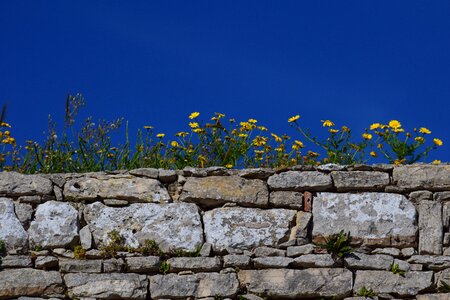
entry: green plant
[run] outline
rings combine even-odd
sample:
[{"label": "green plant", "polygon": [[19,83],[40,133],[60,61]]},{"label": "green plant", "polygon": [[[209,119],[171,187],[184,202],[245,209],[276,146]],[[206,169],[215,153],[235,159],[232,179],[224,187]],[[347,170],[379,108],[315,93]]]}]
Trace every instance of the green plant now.
[{"label": "green plant", "polygon": [[116,258],[117,256],[117,252],[122,251],[127,251],[131,248],[124,246],[124,240],[123,238],[117,230],[113,230],[107,233],[107,234],[109,241],[109,243],[101,248],[101,255],[105,258]]},{"label": "green plant", "polygon": [[377,296],[377,293],[370,288],[368,290],[367,288],[363,286],[356,294],[356,296],[367,297],[373,297]]},{"label": "green plant", "polygon": [[144,241],[144,245],[136,250],[136,252],[139,252],[145,255],[163,256],[164,254],[160,249],[157,243],[153,240],[148,239]]},{"label": "green plant", "polygon": [[444,281],[441,280],[440,282],[440,286],[438,288],[438,292],[443,293],[450,293],[450,285]]},{"label": "green plant", "polygon": [[181,257],[196,257],[200,256],[201,246],[202,245],[197,245],[194,251],[187,251],[183,249],[180,248],[170,252],[170,256]]},{"label": "green plant", "polygon": [[34,250],[34,251],[38,252],[43,250],[43,247],[39,245],[35,245]]},{"label": "green plant", "polygon": [[80,245],[76,245],[74,248],[74,258],[77,259],[85,259],[86,257],[86,250]]},{"label": "green plant", "polygon": [[340,233],[331,235],[331,236],[325,238],[325,243],[320,243],[316,245],[322,249],[326,249],[328,253],[330,253],[336,257],[341,258],[353,252],[353,248],[351,247],[352,238],[349,231],[346,235],[343,230],[341,230]]},{"label": "green plant", "polygon": [[6,251],[6,247],[4,241],[0,239],[0,253],[2,253]]},{"label": "green plant", "polygon": [[166,275],[169,271],[171,266],[169,265],[171,264],[166,261],[168,260],[164,260],[161,264],[160,268],[159,269],[160,273],[163,273],[161,274]]},{"label": "green plant", "polygon": [[215,295],[214,298],[214,300],[223,300],[224,299],[223,296],[219,295]]},{"label": "green plant", "polygon": [[394,274],[398,274],[403,277],[405,276],[405,271],[401,269],[400,268],[398,264],[396,263],[392,263],[390,266],[390,271]]}]

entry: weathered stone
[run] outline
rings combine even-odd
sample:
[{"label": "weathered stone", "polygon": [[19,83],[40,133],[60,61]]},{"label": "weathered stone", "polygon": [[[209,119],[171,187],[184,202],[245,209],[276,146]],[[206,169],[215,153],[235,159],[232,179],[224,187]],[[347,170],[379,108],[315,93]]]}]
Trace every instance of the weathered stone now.
[{"label": "weathered stone", "polygon": [[435,273],[434,276],[434,282],[436,287],[438,287],[442,285],[443,283],[450,284],[450,269],[445,269],[443,270]]},{"label": "weathered stone", "polygon": [[[405,271],[410,271],[411,269],[411,264],[408,263],[408,262],[398,259],[394,259],[393,265],[398,265],[399,269]],[[420,271],[418,270],[412,270],[415,271]]]},{"label": "weathered stone", "polygon": [[285,191],[275,191],[270,193],[269,202],[269,204],[273,207],[282,207],[300,210],[301,208],[302,210],[303,202],[303,196],[301,192]]},{"label": "weathered stone", "polygon": [[73,259],[74,257],[74,252],[70,250],[68,250],[64,248],[56,248],[52,250],[52,252],[53,254],[58,256],[61,257],[69,258]]},{"label": "weathered stone", "polygon": [[158,177],[159,172],[158,169],[152,168],[137,168],[139,169],[134,169],[129,171],[129,174],[137,176],[148,177],[148,178],[157,179]]},{"label": "weathered stone", "polygon": [[225,167],[217,166],[212,166],[204,169],[206,172],[208,177],[209,176],[226,176],[230,174],[229,172],[230,170]]},{"label": "weathered stone", "polygon": [[64,187],[64,195],[66,199],[83,200],[94,200],[100,198],[109,198],[123,200],[154,202],[161,203],[169,201],[170,197],[165,187],[157,180],[149,178],[144,178],[120,175],[106,175],[103,177],[98,178],[86,176],[79,178],[69,180]]},{"label": "weathered stone", "polygon": [[276,246],[277,244],[286,240],[289,234],[290,225],[296,213],[294,210],[280,209],[269,209],[265,210],[250,208],[228,207],[230,208],[219,208],[205,212],[203,218],[206,241],[212,244],[215,251],[221,251],[228,247],[240,249],[250,249],[259,246]]},{"label": "weathered stone", "polygon": [[145,299],[147,292],[147,280],[145,275],[141,275],[130,273],[125,274],[115,273],[102,274],[82,273],[69,273],[63,276],[68,290],[68,296],[72,298],[89,297],[100,299]]},{"label": "weathered stone", "polygon": [[223,257],[224,262],[223,263],[223,267],[236,267],[240,269],[245,269],[249,267],[250,265],[250,256],[246,255],[227,255]]},{"label": "weathered stone", "polygon": [[52,183],[50,180],[38,175],[25,175],[14,172],[0,172],[0,194],[5,194],[9,196],[34,195],[48,195],[52,194],[53,188]]},{"label": "weathered stone", "polygon": [[305,245],[288,247],[287,250],[287,256],[290,257],[295,257],[306,254],[310,254],[313,253],[315,246],[312,244],[307,244]]},{"label": "weathered stone", "polygon": [[55,195],[55,200],[59,201],[63,201],[64,199],[63,192],[62,188],[58,187],[59,186],[54,186],[53,188],[53,192]]},{"label": "weathered stone", "polygon": [[130,203],[126,200],[112,199],[104,199],[103,202],[105,205],[115,207],[121,207],[126,206]]},{"label": "weathered stone", "polygon": [[217,296],[222,297],[232,297],[237,294],[239,286],[235,273],[222,274],[212,273],[200,273],[193,275],[181,275],[171,274],[163,276],[161,275],[150,276],[150,293],[153,299],[185,299],[189,297],[201,298],[208,297],[213,297]]},{"label": "weathered stone", "polygon": [[182,175],[186,177],[203,177],[207,176],[207,173],[205,169],[201,168],[186,167],[181,171],[183,172]]},{"label": "weathered stone", "polygon": [[414,247],[409,247],[407,248],[403,248],[401,251],[402,256],[405,257],[409,257],[413,255],[417,254],[417,252]]},{"label": "weathered stone", "polygon": [[70,259],[66,259],[62,258],[64,259],[59,259],[59,269],[61,273],[73,273],[77,272],[90,273],[101,273],[102,271],[102,261],[100,260],[82,260]]},{"label": "weathered stone", "polygon": [[203,234],[201,221],[198,209],[194,204],[182,203],[161,204],[145,203],[136,203],[124,208],[114,208],[108,207],[99,202],[95,202],[86,206],[84,213],[84,217],[89,226],[97,246],[104,245],[109,242],[107,235],[113,230],[117,230],[121,236],[125,239],[125,244],[132,247],[137,248],[143,245],[146,240],[154,240],[163,251],[168,252],[174,249],[183,249],[189,251],[194,251],[197,247],[203,243]]},{"label": "weathered stone", "polygon": [[240,295],[240,300],[263,300],[265,299],[258,296],[251,294],[242,294],[244,295]]},{"label": "weathered stone", "polygon": [[21,255],[9,255],[5,257],[0,257],[0,267],[3,268],[17,268],[32,267],[32,262],[30,257],[29,256]]},{"label": "weathered stone", "polygon": [[396,248],[393,248],[387,247],[385,248],[378,248],[374,249],[371,253],[374,254],[384,254],[389,255],[395,257],[400,257],[401,255],[401,250]]},{"label": "weathered stone", "polygon": [[147,256],[143,257],[130,257],[126,258],[127,271],[137,273],[141,273],[158,272],[161,262],[160,258],[157,256]]},{"label": "weathered stone", "polygon": [[49,201],[40,205],[39,205],[36,211],[35,218],[31,223],[29,230],[28,230],[31,248],[39,246],[45,249],[60,247],[64,247],[72,245],[78,241],[78,213],[76,209],[67,203],[55,201]]},{"label": "weathered stone", "polygon": [[0,238],[5,244],[6,250],[11,250],[19,248],[28,248],[28,236],[21,223],[17,217],[14,211],[14,204],[12,199],[6,198],[0,198]]},{"label": "weathered stone", "polygon": [[209,243],[204,243],[201,248],[200,251],[200,256],[205,257],[209,257],[211,255],[212,251],[212,245]]},{"label": "weathered stone", "polygon": [[431,270],[442,270],[448,268],[450,268],[450,256],[442,256],[422,255],[414,255],[409,259],[406,261],[412,264],[421,264],[426,266]]},{"label": "weathered stone", "polygon": [[333,259],[333,257],[329,254],[305,254],[307,255],[302,255],[294,259],[293,266],[297,267],[306,268],[322,268],[337,267],[342,265],[342,261]]},{"label": "weathered stone", "polygon": [[93,249],[86,251],[85,255],[87,259],[95,259],[104,257],[102,255],[102,251],[96,249]]},{"label": "weathered stone", "polygon": [[424,269],[423,266],[424,265],[418,264],[409,264],[410,270],[411,271],[422,271]]},{"label": "weathered stone", "polygon": [[177,272],[185,270],[189,270],[195,272],[215,271],[219,271],[221,267],[221,262],[219,257],[176,257],[166,260],[170,265],[170,272]]},{"label": "weathered stone", "polygon": [[59,260],[55,257],[51,256],[38,256],[35,261],[35,267],[38,269],[42,269],[46,270],[56,268],[58,268],[58,264]]},{"label": "weathered stone", "polygon": [[439,294],[429,294],[417,295],[416,300],[446,300],[450,299],[450,293],[441,293]]},{"label": "weathered stone", "polygon": [[103,260],[103,271],[104,273],[108,273],[123,272],[125,269],[125,261],[121,258],[110,258],[112,259],[107,259]]},{"label": "weathered stone", "polygon": [[88,250],[92,248],[92,235],[88,225],[86,225],[79,231],[80,241],[81,245],[83,249]]},{"label": "weathered stone", "polygon": [[389,270],[391,265],[395,259],[389,255],[377,254],[369,255],[361,253],[353,253],[344,258],[345,263],[347,268],[354,269],[362,269],[385,270]]},{"label": "weathered stone", "polygon": [[178,176],[175,170],[158,169],[159,173],[158,178],[162,183],[170,183],[176,181]]},{"label": "weathered stone", "polygon": [[398,194],[378,193],[341,194],[331,193],[319,193],[315,199],[313,204],[314,218],[314,224],[312,232],[314,242],[323,242],[324,237],[339,233],[342,229],[346,232],[350,232],[355,242],[361,242],[365,245],[378,246],[397,246],[402,247],[413,246],[415,243],[417,227],[416,222],[416,211],[412,203],[403,196]]},{"label": "weathered stone", "polygon": [[16,216],[24,227],[27,228],[30,224],[33,212],[33,208],[30,204],[22,203],[14,203]]},{"label": "weathered stone", "polygon": [[449,201],[450,199],[450,191],[444,191],[442,192],[438,192],[434,193],[434,201],[442,202],[445,201]]},{"label": "weathered stone", "polygon": [[314,171],[306,171],[302,172],[298,171],[288,171],[282,173],[273,175],[268,178],[268,185],[271,190],[309,191],[326,190],[330,189],[332,186],[332,180],[329,175]]},{"label": "weathered stone", "polygon": [[253,253],[254,253],[256,257],[271,256],[286,256],[286,251],[281,249],[274,248],[268,247],[262,246],[264,247],[258,247],[254,249]]},{"label": "weathered stone", "polygon": [[414,296],[423,291],[425,291],[434,285],[432,281],[433,272],[406,272],[404,277],[397,274],[395,274],[389,271],[362,271],[358,270],[356,273],[356,277],[354,285],[354,290],[358,291],[363,287],[370,289],[377,293],[388,293],[393,295],[402,297],[409,296]]},{"label": "weathered stone", "polygon": [[275,256],[268,256],[264,257],[258,257],[253,259],[253,263],[255,267],[256,268],[260,269],[275,268],[286,268],[291,264],[293,263],[294,259],[289,257]]},{"label": "weathered stone", "polygon": [[64,291],[63,282],[59,273],[55,271],[45,271],[26,268],[22,269],[11,269],[0,271],[0,299],[8,299],[20,296],[52,296],[58,294],[62,294]]},{"label": "weathered stone", "polygon": [[338,191],[350,191],[354,190],[375,191],[383,191],[385,186],[389,185],[389,175],[388,173],[372,171],[357,171],[345,172],[340,171],[336,172],[332,172],[331,176],[336,187]]},{"label": "weathered stone", "polygon": [[279,298],[287,298],[291,299],[329,297],[342,298],[351,294],[352,290],[352,274],[349,270],[343,269],[338,269],[320,268],[318,269],[307,269],[303,270],[283,269],[253,270],[243,270],[238,273],[238,277],[241,285],[245,286],[247,291],[262,296],[266,296],[274,299]]},{"label": "weathered stone", "polygon": [[442,223],[444,228],[448,230],[450,227],[450,202],[443,202],[442,205]]},{"label": "weathered stone", "polygon": [[266,168],[250,168],[248,169],[238,170],[238,175],[244,178],[249,179],[256,179],[267,180],[271,175],[275,174],[275,170],[274,169]]},{"label": "weathered stone", "polygon": [[183,189],[183,185],[177,182],[175,182],[168,184],[168,187],[167,187],[169,195],[170,195],[173,201],[178,201]]},{"label": "weathered stone", "polygon": [[268,206],[268,190],[266,184],[261,179],[249,180],[236,176],[212,176],[202,178],[192,177],[187,179],[180,197],[180,201],[197,203],[206,207],[218,207],[228,202],[237,203],[244,206]]},{"label": "weathered stone", "polygon": [[42,197],[43,196],[37,195],[26,195],[24,196],[20,196],[18,199],[19,202],[22,203],[26,203],[37,204],[41,203]]},{"label": "weathered stone", "polygon": [[342,165],[337,164],[329,163],[327,164],[320,165],[316,167],[317,170],[326,172],[337,171],[346,171],[348,166]]},{"label": "weathered stone", "polygon": [[450,165],[434,165],[429,164],[425,165],[411,165],[394,167],[393,176],[394,183],[396,183],[398,187],[408,190],[412,190],[425,189],[434,191],[450,189]]},{"label": "weathered stone", "polygon": [[289,240],[300,239],[310,239],[311,233],[312,213],[308,212],[298,211],[296,215],[296,225],[292,228]]},{"label": "weathered stone", "polygon": [[421,190],[423,191],[414,191],[409,194],[409,199],[414,203],[420,203],[420,201],[427,200],[433,200],[433,193],[429,191],[425,190]]},{"label": "weathered stone", "polygon": [[443,230],[442,221],[442,203],[433,201],[425,201],[421,201],[418,209],[419,215],[419,254],[428,254],[441,255],[442,253]]}]

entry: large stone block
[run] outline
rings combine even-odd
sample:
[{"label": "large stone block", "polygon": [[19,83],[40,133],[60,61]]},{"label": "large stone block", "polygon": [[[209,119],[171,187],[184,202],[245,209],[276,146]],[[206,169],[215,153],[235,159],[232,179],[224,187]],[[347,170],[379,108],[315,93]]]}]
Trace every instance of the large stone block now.
[{"label": "large stone block", "polygon": [[268,206],[268,189],[266,184],[264,181],[256,179],[250,180],[237,176],[212,176],[210,177],[191,177],[187,179],[180,197],[180,201],[197,203],[206,207],[216,207],[228,202],[237,203],[244,206]]},{"label": "large stone block", "polygon": [[340,171],[336,172],[332,172],[331,175],[333,179],[334,184],[338,191],[365,190],[363,191],[384,191],[384,187],[389,184],[389,175],[388,173],[372,171],[357,171],[345,172]]},{"label": "large stone block", "polygon": [[350,232],[355,242],[359,242],[367,245],[378,246],[396,246],[401,247],[414,246],[416,241],[416,233],[417,229],[416,220],[416,211],[414,205],[402,195],[386,193],[319,193],[313,203],[313,213],[314,217],[312,234],[315,242],[323,242],[324,237],[339,233],[342,229],[346,232]]},{"label": "large stone block", "polygon": [[441,190],[446,190],[450,189],[450,165],[408,165],[406,166],[399,166],[394,168],[393,173],[393,181],[399,187],[408,190],[426,189],[434,191]]},{"label": "large stone block", "polygon": [[206,241],[212,244],[215,251],[221,251],[228,247],[244,250],[263,245],[268,246],[275,246],[289,237],[289,232],[291,228],[291,224],[296,214],[296,210],[278,209],[269,209],[265,210],[253,208],[226,207],[228,208],[220,208],[205,212],[203,219],[205,231]]},{"label": "large stone block", "polygon": [[245,286],[248,292],[267,297],[271,299],[294,299],[307,298],[334,297],[339,299],[351,295],[352,289],[352,274],[349,270],[337,268],[337,269],[324,268],[316,269],[312,268],[303,270],[283,269],[251,270],[242,270],[237,274],[241,285]]},{"label": "large stone block", "polygon": [[25,175],[14,172],[0,172],[0,194],[5,194],[9,196],[34,195],[48,195],[52,194],[53,190],[52,182],[48,179],[45,178],[38,175]]},{"label": "large stone block", "polygon": [[138,247],[144,245],[145,240],[154,240],[159,245],[160,249],[167,252],[176,249],[183,249],[189,251],[194,251],[197,247],[203,243],[203,231],[199,212],[196,204],[184,203],[158,204],[148,203],[136,203],[126,207],[116,208],[108,207],[99,202],[96,202],[85,206],[84,217],[89,226],[95,241],[98,246],[104,245],[108,243],[108,233],[114,230],[118,231],[125,240],[126,245],[137,248]]},{"label": "large stone block", "polygon": [[31,248],[38,246],[45,248],[52,248],[65,247],[74,244],[78,239],[78,211],[68,203],[56,201],[49,201],[40,205],[39,205],[36,211],[35,218],[32,222],[28,231],[29,235]]},{"label": "large stone block", "polygon": [[428,201],[424,200],[420,202],[418,210],[419,212],[419,254],[425,254],[442,255],[443,232],[442,211],[442,203],[433,201]]},{"label": "large stone block", "polygon": [[17,217],[14,210],[14,204],[12,199],[6,198],[0,198],[0,238],[5,244],[7,250],[10,250],[20,248],[28,248],[28,235],[21,223]]},{"label": "large stone block", "polygon": [[87,175],[82,177],[69,180],[64,186],[64,198],[70,200],[84,200],[107,199],[120,199],[134,201],[157,202],[157,203],[170,201],[170,197],[166,189],[157,179],[135,177],[128,175],[107,175],[95,177]]},{"label": "large stone block", "polygon": [[326,190],[332,187],[332,179],[328,174],[324,174],[316,171],[289,171],[273,175],[268,178],[268,184],[271,190],[281,190],[304,191],[309,191]]}]

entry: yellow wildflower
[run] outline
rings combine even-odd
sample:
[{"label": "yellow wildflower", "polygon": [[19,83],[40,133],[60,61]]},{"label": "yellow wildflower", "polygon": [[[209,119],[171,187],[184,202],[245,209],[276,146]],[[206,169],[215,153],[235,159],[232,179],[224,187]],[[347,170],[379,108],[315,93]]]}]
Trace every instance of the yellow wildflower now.
[{"label": "yellow wildflower", "polygon": [[414,139],[414,140],[418,142],[419,143],[424,143],[425,141],[425,139],[421,136],[419,136]]},{"label": "yellow wildflower", "polygon": [[3,122],[0,124],[0,126],[5,127],[11,128],[11,125],[7,123]]},{"label": "yellow wildflower", "polygon": [[230,123],[234,123],[235,121],[235,119],[234,118],[230,118],[229,121]]},{"label": "yellow wildflower", "polygon": [[371,151],[370,154],[372,157],[377,157],[377,153],[375,151]]},{"label": "yellow wildflower", "polygon": [[427,134],[431,134],[431,131],[428,129],[424,127],[421,127],[419,130],[420,133]]},{"label": "yellow wildflower", "polygon": [[346,126],[342,126],[341,128],[343,132],[350,132],[350,128]]},{"label": "yellow wildflower", "polygon": [[433,159],[432,164],[437,165],[441,163],[441,160],[434,160]]},{"label": "yellow wildflower", "polygon": [[294,142],[299,148],[303,148],[304,146],[304,145],[301,141],[295,140]]},{"label": "yellow wildflower", "polygon": [[229,169],[230,169],[234,166],[231,164],[226,164],[225,167]]},{"label": "yellow wildflower", "polygon": [[119,149],[116,147],[111,147],[110,150],[112,151],[116,151]]},{"label": "yellow wildflower", "polygon": [[241,125],[240,131],[249,131],[256,127],[257,126],[249,122],[240,122],[240,127]]},{"label": "yellow wildflower", "polygon": [[439,138],[434,138],[433,140],[434,144],[438,146],[442,146],[443,144],[442,140],[438,139]]},{"label": "yellow wildflower", "polygon": [[300,117],[300,115],[296,115],[288,119],[288,122],[291,123],[297,121]]},{"label": "yellow wildflower", "polygon": [[175,147],[179,147],[179,145],[177,141],[172,141],[171,144],[171,146],[175,148]]},{"label": "yellow wildflower", "polygon": [[268,129],[266,127],[262,126],[257,126],[258,129],[262,131],[268,131]]},{"label": "yellow wildflower", "polygon": [[253,151],[257,154],[262,154],[265,152],[262,150],[255,150]]},{"label": "yellow wildflower", "polygon": [[6,130],[4,133],[5,136],[10,136],[10,131]]},{"label": "yellow wildflower", "polygon": [[396,159],[394,162],[395,165],[399,165],[402,164],[407,160],[405,159],[400,159],[402,160]]},{"label": "yellow wildflower", "polygon": [[193,112],[189,115],[189,119],[193,119],[197,118],[200,114],[199,112]]},{"label": "yellow wildflower", "polygon": [[110,158],[114,157],[114,154],[113,153],[109,153],[106,155]]},{"label": "yellow wildflower", "polygon": [[271,135],[275,140],[276,142],[281,143],[282,142],[282,138],[273,133],[271,133]]},{"label": "yellow wildflower", "polygon": [[329,129],[329,132],[335,134],[333,133],[337,133],[340,131],[337,129]]},{"label": "yellow wildflower", "polygon": [[367,140],[371,140],[372,138],[372,134],[367,133],[363,133],[362,136],[363,138]]},{"label": "yellow wildflower", "polygon": [[317,157],[320,155],[317,153],[312,151],[308,151],[308,155],[311,157]]},{"label": "yellow wildflower", "polygon": [[193,129],[200,127],[198,126],[200,125],[196,122],[189,122],[189,126]]},{"label": "yellow wildflower", "polygon": [[404,129],[402,128],[394,128],[393,131],[397,133],[400,132],[404,132]]},{"label": "yellow wildflower", "polygon": [[282,147],[278,147],[274,149],[275,151],[279,152],[283,152],[284,149]]},{"label": "yellow wildflower", "polygon": [[190,133],[186,132],[179,132],[175,134],[175,136],[179,136],[184,137],[188,135]]},{"label": "yellow wildflower", "polygon": [[203,129],[199,128],[196,128],[192,130],[195,134],[196,133],[201,134],[207,132]]},{"label": "yellow wildflower", "polygon": [[261,146],[265,145],[267,140],[267,138],[265,137],[258,136],[254,138],[252,142],[253,145],[258,147]]},{"label": "yellow wildflower", "polygon": [[242,138],[246,138],[248,135],[249,134],[240,133],[238,136]]},{"label": "yellow wildflower", "polygon": [[370,125],[370,130],[374,130],[380,128],[381,126],[381,124],[379,123],[374,123]]},{"label": "yellow wildflower", "polygon": [[151,129],[155,127],[147,125],[142,127],[145,129]]},{"label": "yellow wildflower", "polygon": [[331,127],[335,125],[332,121],[328,120],[322,120],[323,124],[323,127]]},{"label": "yellow wildflower", "polygon": [[162,138],[166,135],[163,133],[159,133],[155,136],[158,138]]},{"label": "yellow wildflower", "polygon": [[254,124],[258,123],[257,122],[257,120],[253,119],[249,119],[248,122]]},{"label": "yellow wildflower", "polygon": [[391,127],[393,129],[397,129],[401,127],[401,123],[399,121],[395,120],[391,120],[389,123],[389,127]]}]

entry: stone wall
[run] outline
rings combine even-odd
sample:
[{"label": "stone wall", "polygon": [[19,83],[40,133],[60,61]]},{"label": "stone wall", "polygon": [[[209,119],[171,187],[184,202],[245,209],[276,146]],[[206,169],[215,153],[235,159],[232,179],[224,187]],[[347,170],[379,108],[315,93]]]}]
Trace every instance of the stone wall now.
[{"label": "stone wall", "polygon": [[[229,170],[222,168],[171,170],[140,169],[110,173],[23,175],[16,173],[0,173],[0,240],[4,243],[0,274],[0,299],[56,298],[61,299],[351,299],[364,290],[376,292],[378,299],[450,299],[450,286],[445,291],[445,285],[450,283],[450,165],[415,165],[395,167],[391,165],[357,166],[324,165],[319,167],[296,167],[281,170],[263,169]],[[351,234],[354,253],[340,257],[317,246],[342,230]]]}]

